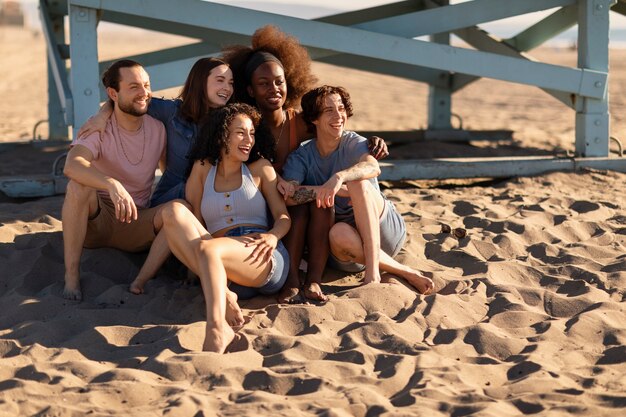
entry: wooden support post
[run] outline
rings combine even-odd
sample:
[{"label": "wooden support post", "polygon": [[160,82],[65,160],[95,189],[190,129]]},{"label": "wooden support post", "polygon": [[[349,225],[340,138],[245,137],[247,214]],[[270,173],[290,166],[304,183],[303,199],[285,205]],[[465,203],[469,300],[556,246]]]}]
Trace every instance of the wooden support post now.
[{"label": "wooden support post", "polygon": [[[609,11],[615,0],[579,0],[578,7],[578,67],[584,70],[588,69],[608,73],[609,47]],[[576,113],[575,148],[577,156],[594,157],[608,156],[609,152],[610,121],[608,107],[608,87],[597,81],[594,87],[606,89],[603,98],[577,97],[583,101],[582,109]]]},{"label": "wooden support post", "polygon": [[[54,59],[48,55],[47,64],[48,96],[48,140],[68,140],[68,126],[65,120],[65,110],[64,106],[61,102],[61,96],[57,88],[52,67]],[[51,22],[53,31],[50,35],[57,45],[65,43],[64,36],[65,27],[64,18],[62,15],[51,16]],[[62,75],[67,77],[67,71]]]},{"label": "wooden support post", "polygon": [[71,85],[74,102],[74,110],[73,117],[70,123],[77,130],[89,117],[98,111],[99,105],[99,74],[97,44],[97,18],[95,9],[76,6],[72,4],[70,0],[70,7],[69,11],[70,27]]},{"label": "wooden support post", "polygon": [[[440,78],[447,83],[443,83],[447,86],[445,87],[429,84],[428,121],[428,128],[436,130],[439,129],[451,129],[451,104],[452,92],[450,84],[450,78],[449,74],[445,72],[440,72]],[[449,45],[450,41],[450,33],[437,33],[430,36],[430,41],[435,43]],[[445,6],[449,4],[449,0],[439,0],[440,6]]]}]

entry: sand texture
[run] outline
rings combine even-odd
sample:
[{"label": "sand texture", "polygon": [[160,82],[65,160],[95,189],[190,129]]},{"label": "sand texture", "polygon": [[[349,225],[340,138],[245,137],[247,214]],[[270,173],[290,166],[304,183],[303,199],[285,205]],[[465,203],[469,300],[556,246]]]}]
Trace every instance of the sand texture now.
[{"label": "sand texture", "polygon": [[[360,286],[360,276],[327,271],[324,288],[331,298],[325,305],[278,305],[271,296],[240,302],[247,320],[226,355],[199,352],[204,336],[204,303],[200,288],[172,278],[165,269],[146,286],[146,294],[137,297],[126,290],[146,255],[129,255],[113,249],[84,250],[81,269],[85,300],[81,303],[68,302],[60,296],[64,272],[61,215],[62,196],[30,200],[0,199],[0,416],[360,416],[619,416],[626,407],[626,173],[587,171],[500,180],[434,182],[416,181],[388,185],[384,190],[407,222],[408,238],[399,260],[432,274],[438,293],[422,297],[393,277],[385,284]],[[513,143],[474,143],[470,146],[421,143],[392,147],[391,152],[407,157],[462,154],[559,153],[573,150],[574,113],[539,90],[485,79],[473,84],[455,96],[454,111],[462,115],[466,129],[514,129]],[[43,39],[26,31],[0,28],[0,140],[30,139],[34,122],[46,118],[46,90]],[[322,83],[343,84],[352,92],[356,114],[350,126],[356,130],[403,130],[425,127],[427,88],[414,82],[315,64],[314,69]],[[626,138],[626,51],[611,52],[612,133]],[[28,153],[20,147],[0,153],[0,175],[46,172],[59,149],[40,149],[27,164]],[[101,38],[100,55],[109,58],[135,51],[123,36],[110,34]],[[536,53],[542,60],[573,64],[576,52],[545,49]],[[467,236],[459,239],[441,231],[442,224],[467,229]],[[163,45],[175,45],[177,40],[163,38]]]}]

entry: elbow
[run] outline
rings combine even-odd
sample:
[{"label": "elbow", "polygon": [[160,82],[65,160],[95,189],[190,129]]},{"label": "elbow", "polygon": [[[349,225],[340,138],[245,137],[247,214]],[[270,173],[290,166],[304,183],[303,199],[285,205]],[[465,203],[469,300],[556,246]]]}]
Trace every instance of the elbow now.
[{"label": "elbow", "polygon": [[382,171],[381,170],[380,165],[376,164],[376,166],[374,168],[375,177],[376,177],[380,176]]},{"label": "elbow", "polygon": [[72,179],[75,171],[74,164],[70,161],[66,159],[66,162],[63,169],[63,174],[68,178]]}]

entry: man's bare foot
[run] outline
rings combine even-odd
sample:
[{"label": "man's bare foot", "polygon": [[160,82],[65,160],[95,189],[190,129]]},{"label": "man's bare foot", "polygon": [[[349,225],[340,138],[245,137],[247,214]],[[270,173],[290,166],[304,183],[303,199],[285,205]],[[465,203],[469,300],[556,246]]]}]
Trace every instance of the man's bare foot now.
[{"label": "man's bare foot", "polygon": [[319,284],[314,282],[309,284],[305,285],[304,292],[305,297],[312,300],[317,301],[324,302],[328,301],[328,297],[323,293]]},{"label": "man's bare foot", "polygon": [[427,295],[432,293],[434,289],[434,283],[431,279],[416,271],[411,274],[404,277],[412,286],[416,288],[418,292],[424,295]]},{"label": "man's bare foot", "polygon": [[302,303],[306,300],[303,300],[301,292],[299,287],[290,287],[285,285],[279,294],[278,298],[278,302],[284,304],[295,304]]},{"label": "man's bare foot", "polygon": [[381,278],[380,273],[376,271],[376,272],[372,274],[368,274],[366,270],[366,272],[363,281],[364,285],[372,283],[379,283],[381,282]]},{"label": "man's bare foot", "polygon": [[203,351],[207,351],[219,353],[223,353],[231,342],[235,339],[235,333],[231,327],[227,325],[223,326],[211,326],[207,323],[205,340],[203,344]]},{"label": "man's bare foot", "polygon": [[129,291],[134,294],[139,295],[144,293],[144,288],[145,282],[138,280],[140,279],[135,279],[130,285],[129,287]]},{"label": "man's bare foot", "polygon": [[65,280],[65,285],[62,294],[63,298],[74,301],[82,301],[82,292],[80,286],[79,280],[71,280],[66,277]]},{"label": "man's bare foot", "polygon": [[227,289],[226,294],[226,312],[225,316],[226,320],[229,325],[234,327],[243,325],[245,320],[242,312],[237,302],[238,298],[237,294]]}]

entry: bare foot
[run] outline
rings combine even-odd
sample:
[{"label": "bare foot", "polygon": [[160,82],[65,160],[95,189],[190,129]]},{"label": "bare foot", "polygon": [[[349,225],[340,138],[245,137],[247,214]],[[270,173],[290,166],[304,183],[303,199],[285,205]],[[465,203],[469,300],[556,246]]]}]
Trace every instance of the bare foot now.
[{"label": "bare foot", "polygon": [[231,342],[235,339],[235,333],[231,327],[227,325],[225,326],[211,326],[207,323],[205,340],[203,344],[203,351],[207,351],[219,353],[223,353]]},{"label": "bare foot", "polygon": [[139,295],[144,293],[144,288],[145,282],[136,279],[130,284],[129,289],[129,291],[134,294]]},{"label": "bare foot", "polygon": [[416,288],[418,292],[422,294],[427,295],[432,293],[434,289],[434,283],[431,279],[416,271],[415,273],[405,276],[405,278],[412,286]]},{"label": "bare foot", "polygon": [[364,286],[365,284],[376,283],[380,283],[381,281],[381,277],[379,272],[375,272],[375,273],[371,275],[366,272],[368,271],[366,271],[363,282]]},{"label": "bare foot", "polygon": [[72,280],[65,277],[65,285],[62,294],[63,298],[74,301],[82,301],[82,292],[80,286],[79,280]]},{"label": "bare foot", "polygon": [[319,284],[314,282],[305,286],[304,290],[304,294],[306,298],[316,301],[324,302],[328,301],[328,297],[323,293]]},{"label": "bare foot", "polygon": [[242,312],[237,302],[238,298],[237,294],[227,289],[226,294],[226,312],[225,317],[228,324],[233,327],[240,326],[244,324],[244,317]]},{"label": "bare foot", "polygon": [[278,298],[278,302],[284,304],[295,304],[302,303],[306,300],[303,300],[301,292],[299,287],[292,287],[285,285],[279,294]]}]

